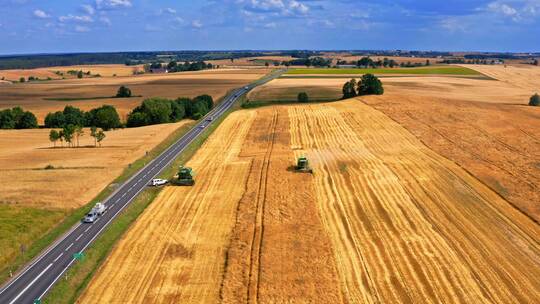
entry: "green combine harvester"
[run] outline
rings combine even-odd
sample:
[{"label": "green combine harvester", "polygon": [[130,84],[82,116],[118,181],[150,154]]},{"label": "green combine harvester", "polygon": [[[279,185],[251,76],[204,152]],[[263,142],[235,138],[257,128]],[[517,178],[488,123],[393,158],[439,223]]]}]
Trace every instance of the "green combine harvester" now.
[{"label": "green combine harvester", "polygon": [[193,178],[194,174],[192,168],[181,166],[178,173],[176,177],[174,178],[172,183],[175,185],[182,186],[192,186],[195,184],[195,180]]},{"label": "green combine harvester", "polygon": [[308,159],[304,156],[300,157],[299,157],[297,161],[297,165],[295,166],[295,170],[296,172],[309,173],[313,173],[313,172],[312,168],[310,168]]}]

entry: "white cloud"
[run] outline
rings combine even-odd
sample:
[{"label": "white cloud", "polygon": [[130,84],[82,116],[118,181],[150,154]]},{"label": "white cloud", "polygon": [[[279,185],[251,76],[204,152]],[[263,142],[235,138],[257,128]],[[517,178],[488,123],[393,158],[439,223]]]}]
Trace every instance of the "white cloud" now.
[{"label": "white cloud", "polygon": [[186,21],[184,19],[180,17],[177,17],[173,19],[174,21],[178,23],[182,24]]},{"label": "white cloud", "polygon": [[521,1],[514,0],[510,0],[506,1],[495,1],[490,3],[485,7],[478,10],[501,16],[512,19],[514,22],[529,21],[540,15],[540,0],[519,0]]},{"label": "white cloud", "polygon": [[93,7],[90,5],[89,5],[86,4],[81,6],[82,10],[88,14],[89,15],[94,15],[95,11],[94,7]]},{"label": "white cloud", "polygon": [[69,15],[64,16],[60,16],[59,19],[60,22],[75,22],[90,23],[94,21],[92,17],[85,15],[81,15],[81,16],[69,14]]},{"label": "white cloud", "polygon": [[297,14],[304,14],[308,13],[309,9],[310,8],[306,5],[297,1],[293,0],[289,2],[289,10]]},{"label": "white cloud", "polygon": [[33,15],[38,18],[43,19],[50,18],[51,16],[42,10],[38,9],[36,9],[35,11],[34,9]]},{"label": "white cloud", "polygon": [[98,19],[104,24],[108,26],[112,25],[112,24],[111,20],[107,17],[105,16],[103,16]]},{"label": "white cloud", "polygon": [[269,29],[273,29],[277,27],[277,24],[274,22],[270,22],[272,23],[268,23],[264,25],[264,27]]},{"label": "white cloud", "polygon": [[75,31],[78,32],[82,33],[91,31],[89,27],[77,25],[75,28]]},{"label": "white cloud", "polygon": [[239,0],[238,3],[244,4],[244,10],[251,12],[258,13],[273,13],[279,15],[304,15],[308,13],[310,9],[309,6],[296,0]]},{"label": "white cloud", "polygon": [[96,8],[99,10],[106,10],[119,9],[132,7],[132,5],[131,0],[96,0]]},{"label": "white cloud", "polygon": [[171,8],[167,8],[163,11],[171,14],[176,14],[177,11],[175,9]]},{"label": "white cloud", "polygon": [[203,27],[203,25],[201,21],[199,20],[196,20],[192,21],[191,25],[193,28],[197,28],[198,29]]}]

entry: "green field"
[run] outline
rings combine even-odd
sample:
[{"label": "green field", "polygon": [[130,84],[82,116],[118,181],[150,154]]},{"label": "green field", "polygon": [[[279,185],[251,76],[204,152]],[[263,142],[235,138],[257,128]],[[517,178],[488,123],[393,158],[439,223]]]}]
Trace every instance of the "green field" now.
[{"label": "green field", "polygon": [[287,72],[286,75],[327,74],[331,75],[348,74],[365,74],[369,73],[374,74],[390,74],[413,75],[465,75],[470,76],[477,75],[479,76],[483,74],[468,68],[456,66],[427,66],[429,67],[407,68],[394,68],[358,69],[353,68],[349,69],[321,68],[310,68],[292,69]]}]

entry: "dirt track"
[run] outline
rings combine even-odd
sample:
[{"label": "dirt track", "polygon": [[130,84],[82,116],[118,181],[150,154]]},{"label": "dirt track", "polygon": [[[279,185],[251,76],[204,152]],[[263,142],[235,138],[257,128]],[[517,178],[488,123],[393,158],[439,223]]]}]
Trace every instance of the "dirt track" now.
[{"label": "dirt track", "polygon": [[[355,100],[330,104],[267,108],[233,113],[189,163],[198,172],[196,186],[192,188],[167,188],[142,216],[118,245],[80,299],[81,303],[109,302],[114,303],[172,302],[181,303],[388,303],[410,302],[531,303],[540,296],[540,227],[458,166],[428,149],[405,129],[378,111]],[[293,173],[289,168],[300,154],[308,155],[315,170],[315,175]]]}]

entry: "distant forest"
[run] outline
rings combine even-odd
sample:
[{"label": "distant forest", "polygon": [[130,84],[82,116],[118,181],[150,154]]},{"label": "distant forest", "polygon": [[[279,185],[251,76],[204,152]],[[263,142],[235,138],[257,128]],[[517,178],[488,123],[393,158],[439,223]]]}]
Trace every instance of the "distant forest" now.
[{"label": "distant forest", "polygon": [[[17,55],[0,55],[0,70],[7,69],[26,69],[44,67],[101,64],[121,64],[132,65],[161,62],[166,63],[173,61],[180,62],[199,62],[211,60],[231,59],[235,59],[247,57],[271,56],[290,56],[297,59],[307,59],[315,56],[324,57],[324,52],[330,52],[337,53],[344,52],[361,56],[388,56],[423,57],[452,56],[453,54],[448,52],[426,51],[405,51],[397,50],[387,51],[361,50],[339,51],[330,50],[326,51],[322,50],[315,51],[307,50],[263,51],[242,50],[244,51],[170,51],[148,52],[125,52],[91,53],[49,54]],[[494,58],[505,59],[524,58],[524,54],[502,53],[472,53],[464,55],[466,59],[490,59]],[[533,56],[540,56],[540,54],[533,54]]]},{"label": "distant forest", "polygon": [[43,67],[81,65],[102,64],[121,64],[132,65],[158,62],[160,61],[165,62],[174,61],[181,62],[186,61],[193,62],[226,59],[232,59],[270,55],[291,56],[298,58],[305,58],[318,54],[317,52],[309,51],[279,51],[275,52],[253,51],[161,51],[159,52],[124,52],[102,53],[83,53],[61,54],[12,55],[0,56],[0,69],[26,69]]}]

